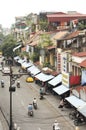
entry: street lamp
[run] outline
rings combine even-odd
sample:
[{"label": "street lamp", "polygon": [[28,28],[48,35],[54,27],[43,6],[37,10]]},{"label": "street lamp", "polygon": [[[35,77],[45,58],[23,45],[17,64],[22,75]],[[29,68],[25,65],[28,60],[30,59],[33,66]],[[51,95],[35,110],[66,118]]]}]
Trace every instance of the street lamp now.
[{"label": "street lamp", "polygon": [[15,90],[15,87],[12,85],[16,82],[13,80],[16,75],[17,77],[18,78],[23,75],[29,75],[27,73],[15,74],[13,74],[13,71],[11,65],[10,67],[10,75],[9,73],[10,79],[10,85],[9,89],[10,95],[10,121],[9,130],[13,130],[13,126],[12,113],[12,92],[15,92],[16,88]]},{"label": "street lamp", "polygon": [[[12,113],[12,92],[15,92],[16,88],[16,87],[12,85],[14,84],[16,79],[14,79],[16,75],[17,79],[18,78],[23,75],[28,75],[28,73],[18,73],[20,74],[16,73],[18,74],[13,74],[13,71],[11,65],[10,67],[10,73],[7,75],[8,74],[2,76],[11,76],[10,77],[10,85],[9,89],[10,95],[10,119],[9,130],[13,130],[13,126]],[[20,128],[20,127],[19,126],[19,128]]]},{"label": "street lamp", "polygon": [[12,86],[13,82],[12,84],[13,80],[12,82],[13,76],[13,72],[11,66],[10,67],[10,85],[9,89],[10,95],[10,123],[9,130],[12,130],[13,126],[12,115],[12,92],[16,91],[15,90],[15,87]]}]

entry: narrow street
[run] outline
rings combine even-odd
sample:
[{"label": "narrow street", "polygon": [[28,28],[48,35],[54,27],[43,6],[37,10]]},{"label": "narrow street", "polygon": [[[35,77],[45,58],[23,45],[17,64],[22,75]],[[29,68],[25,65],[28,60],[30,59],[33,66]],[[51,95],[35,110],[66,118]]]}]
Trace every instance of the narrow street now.
[{"label": "narrow street", "polygon": [[[62,111],[58,109],[58,105],[59,101],[58,97],[54,96],[50,94],[51,95],[45,95],[45,99],[41,100],[39,98],[39,90],[40,86],[39,86],[34,83],[26,83],[26,81],[25,81],[27,76],[25,75],[23,76],[21,76],[21,78],[16,80],[20,80],[21,86],[22,87],[18,88],[16,86],[16,91],[14,93],[13,91],[12,100],[12,104],[13,122],[17,124],[17,126],[21,127],[21,130],[52,130],[52,126],[56,118],[58,122],[61,129],[62,130],[75,130],[75,127],[72,121],[71,122],[70,118],[68,122],[68,110],[65,110],[61,112]],[[9,94],[9,90],[10,80],[9,76],[2,76],[2,74],[0,71],[0,79],[4,79],[5,83],[5,88],[1,88],[0,86],[0,106],[8,121],[9,123],[10,114],[9,107],[10,109],[9,98],[10,100]],[[37,110],[34,110],[34,116],[32,117],[28,116],[28,111],[27,107],[29,103],[32,103],[34,97],[36,97],[37,98],[38,108]],[[14,72],[15,71],[19,68],[17,67],[18,68],[14,68]],[[56,104],[57,101],[57,106]],[[81,129],[84,130],[86,129]],[[16,81],[15,84],[16,85]]]}]

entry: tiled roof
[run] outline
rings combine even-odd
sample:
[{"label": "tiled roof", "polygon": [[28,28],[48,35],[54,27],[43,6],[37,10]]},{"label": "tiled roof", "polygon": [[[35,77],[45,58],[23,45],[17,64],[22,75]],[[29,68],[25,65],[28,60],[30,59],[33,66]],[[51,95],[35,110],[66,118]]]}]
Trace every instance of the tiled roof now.
[{"label": "tiled roof", "polygon": [[82,61],[79,65],[82,67],[86,67],[86,60]]},{"label": "tiled roof", "polygon": [[86,52],[81,52],[77,53],[74,53],[73,56],[82,57],[86,57]]},{"label": "tiled roof", "polygon": [[38,43],[38,41],[35,41],[29,44],[31,46],[36,46]]},{"label": "tiled roof", "polygon": [[54,46],[50,46],[46,48],[49,50],[51,50],[57,48]]},{"label": "tiled roof", "polygon": [[81,17],[83,17],[81,18],[86,17],[86,14],[82,14],[76,13],[78,14],[48,14],[47,17],[50,18],[48,17],[52,18],[50,17],[57,18],[61,18],[62,16],[62,18],[75,17],[76,18]]},{"label": "tiled roof", "polygon": [[76,37],[79,35],[80,31],[75,31],[67,35],[64,39],[64,40],[68,40]]},{"label": "tiled roof", "polygon": [[52,38],[58,40],[62,38],[67,34],[68,34],[68,31],[61,31],[59,32]]},{"label": "tiled roof", "polygon": [[86,19],[86,14],[81,14],[77,13],[79,14],[53,14],[47,15],[48,20],[49,22],[53,22],[60,21],[65,22],[77,19]]}]

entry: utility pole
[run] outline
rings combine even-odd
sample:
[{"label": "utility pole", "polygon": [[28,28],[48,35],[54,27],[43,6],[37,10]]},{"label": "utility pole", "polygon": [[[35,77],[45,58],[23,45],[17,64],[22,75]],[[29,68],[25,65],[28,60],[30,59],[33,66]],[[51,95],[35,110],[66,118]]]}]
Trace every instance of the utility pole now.
[{"label": "utility pole", "polygon": [[15,87],[12,86],[12,84],[13,72],[11,66],[10,67],[10,85],[9,89],[10,95],[10,123],[9,130],[12,130],[13,128],[12,113],[12,92],[16,91],[15,90]]},{"label": "utility pole", "polygon": [[11,65],[10,67],[10,74],[8,75],[3,75],[6,76],[10,76],[10,85],[9,89],[10,95],[10,119],[9,130],[13,130],[13,126],[12,113],[12,93],[15,92],[16,88],[16,87],[12,85],[16,82],[12,79],[16,76],[18,77],[16,78],[18,78],[23,75],[29,75],[27,73],[15,74],[13,74],[13,71]]}]

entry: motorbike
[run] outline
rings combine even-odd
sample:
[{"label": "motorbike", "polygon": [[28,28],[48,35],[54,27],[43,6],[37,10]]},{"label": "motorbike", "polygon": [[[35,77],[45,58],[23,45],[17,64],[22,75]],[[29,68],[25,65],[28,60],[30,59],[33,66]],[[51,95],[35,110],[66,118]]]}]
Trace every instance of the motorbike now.
[{"label": "motorbike", "polygon": [[20,88],[20,82],[17,82],[17,88]]},{"label": "motorbike", "polygon": [[74,125],[77,126],[86,124],[86,119],[82,116],[77,118],[74,120]]},{"label": "motorbike", "polygon": [[55,127],[53,124],[53,130],[54,130],[60,130],[60,127],[58,125],[56,129],[55,128]]},{"label": "motorbike", "polygon": [[28,107],[28,114],[29,116],[33,116],[33,108],[32,104],[29,104]]},{"label": "motorbike", "polygon": [[43,94],[40,94],[40,99],[41,101],[44,97]]},{"label": "motorbike", "polygon": [[29,116],[33,116],[33,110],[28,110],[28,114]]},{"label": "motorbike", "polygon": [[34,110],[35,109],[37,109],[37,103],[33,103]]},{"label": "motorbike", "polygon": [[4,82],[2,83],[1,81],[1,87],[4,88]]},{"label": "motorbike", "polygon": [[69,118],[73,120],[77,118],[78,116],[78,111],[76,110],[74,110],[69,113]]}]

